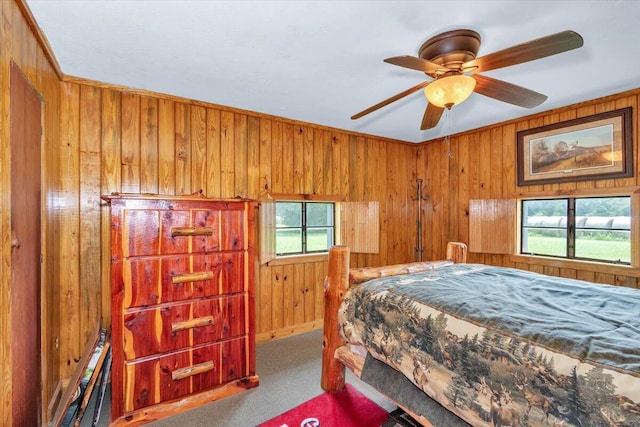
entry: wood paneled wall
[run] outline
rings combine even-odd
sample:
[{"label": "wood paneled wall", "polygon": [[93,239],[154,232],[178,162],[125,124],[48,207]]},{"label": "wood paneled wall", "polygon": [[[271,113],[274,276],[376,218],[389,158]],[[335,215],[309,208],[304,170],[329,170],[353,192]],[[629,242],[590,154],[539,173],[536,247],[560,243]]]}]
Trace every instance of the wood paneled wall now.
[{"label": "wood paneled wall", "polygon": [[[52,392],[60,375],[62,362],[56,349],[56,334],[63,323],[68,328],[68,320],[58,317],[56,300],[59,290],[51,285],[53,276],[59,273],[60,267],[54,252],[59,245],[55,238],[59,230],[57,226],[59,217],[64,215],[64,207],[55,201],[58,195],[56,189],[60,174],[58,163],[59,149],[59,105],[60,101],[59,70],[39,41],[33,21],[24,16],[25,6],[20,2],[0,1],[0,172],[0,264],[0,425],[11,425],[12,414],[11,353],[11,332],[19,329],[19,325],[11,325],[11,200],[9,131],[10,127],[10,65],[13,60],[43,99],[43,126],[46,130],[43,136],[42,163],[43,172],[42,191],[43,204],[49,205],[42,213],[43,240],[42,245],[44,256],[41,268],[44,286],[42,296],[42,350],[44,389],[43,407],[47,404],[46,399]],[[32,161],[40,163],[40,158]],[[31,314],[23,313],[25,317]]]},{"label": "wood paneled wall", "polygon": [[[446,144],[441,140],[433,140],[418,147],[418,175],[425,177],[430,198],[425,205],[425,233],[424,237],[426,258],[437,258],[442,257],[444,244],[448,241],[469,242],[469,201],[473,199],[505,199],[575,194],[580,195],[600,195],[608,192],[629,194],[640,189],[638,107],[640,100],[640,90],[633,90],[625,93],[591,101],[456,135],[451,138],[450,145],[453,156],[448,159]],[[633,140],[634,176],[629,178],[528,186],[518,187],[516,177],[516,135],[518,131],[622,108],[633,106]],[[522,256],[469,253],[468,261],[520,268],[555,275],[639,288],[640,269],[572,262],[548,261]],[[634,224],[638,224],[639,206],[636,197],[633,208]]]},{"label": "wood paneled wall", "polygon": [[[415,230],[405,225],[415,223],[416,214],[411,197],[411,185],[416,179],[416,145],[374,138],[314,125],[167,96],[135,91],[73,79],[62,83],[61,132],[65,154],[59,161],[67,172],[59,190],[69,213],[61,222],[63,270],[66,274],[60,307],[62,318],[70,319],[84,330],[101,316],[108,325],[110,316],[108,269],[108,207],[100,204],[99,195],[113,192],[173,194],[188,194],[202,190],[207,197],[246,197],[260,200],[272,193],[342,196],[351,201],[379,201],[382,216],[380,254],[354,256],[354,265],[395,263],[411,260]],[[298,260],[287,265],[259,266],[256,290],[258,340],[264,340],[320,326],[322,315],[322,289],[327,261],[303,262]],[[65,351],[80,355],[82,342],[75,332],[63,337]]]}]

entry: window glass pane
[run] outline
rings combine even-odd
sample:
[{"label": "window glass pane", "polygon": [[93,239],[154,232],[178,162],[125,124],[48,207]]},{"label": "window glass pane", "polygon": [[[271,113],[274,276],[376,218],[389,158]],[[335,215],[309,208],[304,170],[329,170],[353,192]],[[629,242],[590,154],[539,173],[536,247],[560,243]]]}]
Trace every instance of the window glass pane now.
[{"label": "window glass pane", "polygon": [[545,255],[567,257],[567,231],[560,229],[534,228],[524,228],[522,235],[522,252],[539,255]]},{"label": "window glass pane", "polygon": [[276,202],[276,228],[287,227],[302,227],[302,202]]},{"label": "window glass pane", "polygon": [[333,203],[306,203],[307,226],[332,226],[334,217],[333,212]]},{"label": "window glass pane", "polygon": [[629,197],[611,197],[609,198],[586,198],[576,199],[576,231],[575,256],[581,258],[629,263],[631,256],[630,228],[631,222]]},{"label": "window glass pane", "polygon": [[523,226],[548,227],[558,227],[565,228],[567,224],[568,199],[557,199],[555,200],[531,200],[523,201],[522,205],[523,213]]},{"label": "window glass pane", "polygon": [[609,197],[607,198],[584,198],[576,199],[576,216],[603,217],[615,217],[617,216],[630,217],[630,197]]},{"label": "window glass pane", "polygon": [[310,253],[327,252],[334,243],[334,203],[321,202],[276,201],[276,237],[275,241],[276,247],[276,255],[286,255]]},{"label": "window glass pane", "polygon": [[277,254],[289,254],[302,253],[302,228],[291,228],[289,229],[276,229],[276,250]]},{"label": "window glass pane", "polygon": [[333,228],[327,228],[311,228],[307,229],[307,252],[316,252],[320,251],[325,252],[333,245]]},{"label": "window glass pane", "polygon": [[630,231],[606,230],[577,230],[575,244],[575,256],[579,258],[612,261],[626,263],[630,263],[631,259],[631,254]]}]

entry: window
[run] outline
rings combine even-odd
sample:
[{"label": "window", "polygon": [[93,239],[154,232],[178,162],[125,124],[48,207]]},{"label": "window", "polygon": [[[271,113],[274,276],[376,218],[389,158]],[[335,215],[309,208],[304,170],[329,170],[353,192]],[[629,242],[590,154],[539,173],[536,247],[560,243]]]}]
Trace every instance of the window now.
[{"label": "window", "polygon": [[270,194],[268,198],[260,202],[258,223],[259,241],[259,264],[280,265],[296,262],[315,262],[328,255],[329,249],[335,244],[348,245],[352,253],[378,253],[379,245],[379,203],[375,201],[360,201],[346,202],[342,196],[299,194]]},{"label": "window", "polygon": [[334,243],[335,227],[334,229],[335,220],[334,203],[324,202],[289,201],[278,201],[276,205],[276,220],[275,224],[276,238],[276,256],[327,252]]},{"label": "window", "polygon": [[522,200],[521,253],[548,256],[626,264],[631,264],[631,198],[627,196],[614,197],[568,198],[555,199]]}]

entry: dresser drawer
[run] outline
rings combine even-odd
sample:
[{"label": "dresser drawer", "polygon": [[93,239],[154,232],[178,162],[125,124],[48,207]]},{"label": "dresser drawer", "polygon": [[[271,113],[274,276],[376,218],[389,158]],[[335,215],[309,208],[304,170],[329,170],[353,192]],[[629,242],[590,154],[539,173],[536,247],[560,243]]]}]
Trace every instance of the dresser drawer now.
[{"label": "dresser drawer", "polygon": [[204,344],[234,337],[246,335],[245,312],[246,294],[236,294],[228,296],[204,299],[162,307],[131,311],[124,315],[124,360],[131,360],[156,354],[169,352],[195,345]]},{"label": "dresser drawer", "polygon": [[245,282],[245,260],[246,254],[242,252],[227,252],[229,253],[199,254],[179,256],[136,258],[123,261],[123,305],[125,309],[137,307],[145,307],[158,304],[246,291]]},{"label": "dresser drawer", "polygon": [[246,249],[246,245],[243,225],[245,217],[243,210],[227,210],[223,211],[206,209],[170,210],[146,209],[125,209],[123,213],[123,228],[122,251],[124,257],[133,257],[163,254],[178,254],[198,252],[208,252]]},{"label": "dresser drawer", "polygon": [[124,411],[127,412],[215,387],[229,381],[247,376],[247,338],[239,338],[206,346],[202,346],[152,358],[136,361],[124,362]]}]

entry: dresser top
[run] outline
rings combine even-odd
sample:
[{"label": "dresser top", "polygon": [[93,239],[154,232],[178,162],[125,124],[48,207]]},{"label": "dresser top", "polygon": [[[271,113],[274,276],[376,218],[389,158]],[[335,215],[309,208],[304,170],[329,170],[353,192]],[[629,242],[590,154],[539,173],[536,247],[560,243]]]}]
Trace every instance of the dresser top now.
[{"label": "dresser top", "polygon": [[108,195],[102,195],[101,198],[106,201],[110,202],[115,199],[130,199],[159,200],[191,201],[208,201],[231,202],[257,202],[257,200],[239,197],[231,198],[209,198],[205,196],[201,190],[197,192],[185,195],[167,195],[147,193],[119,193],[115,192]]}]

